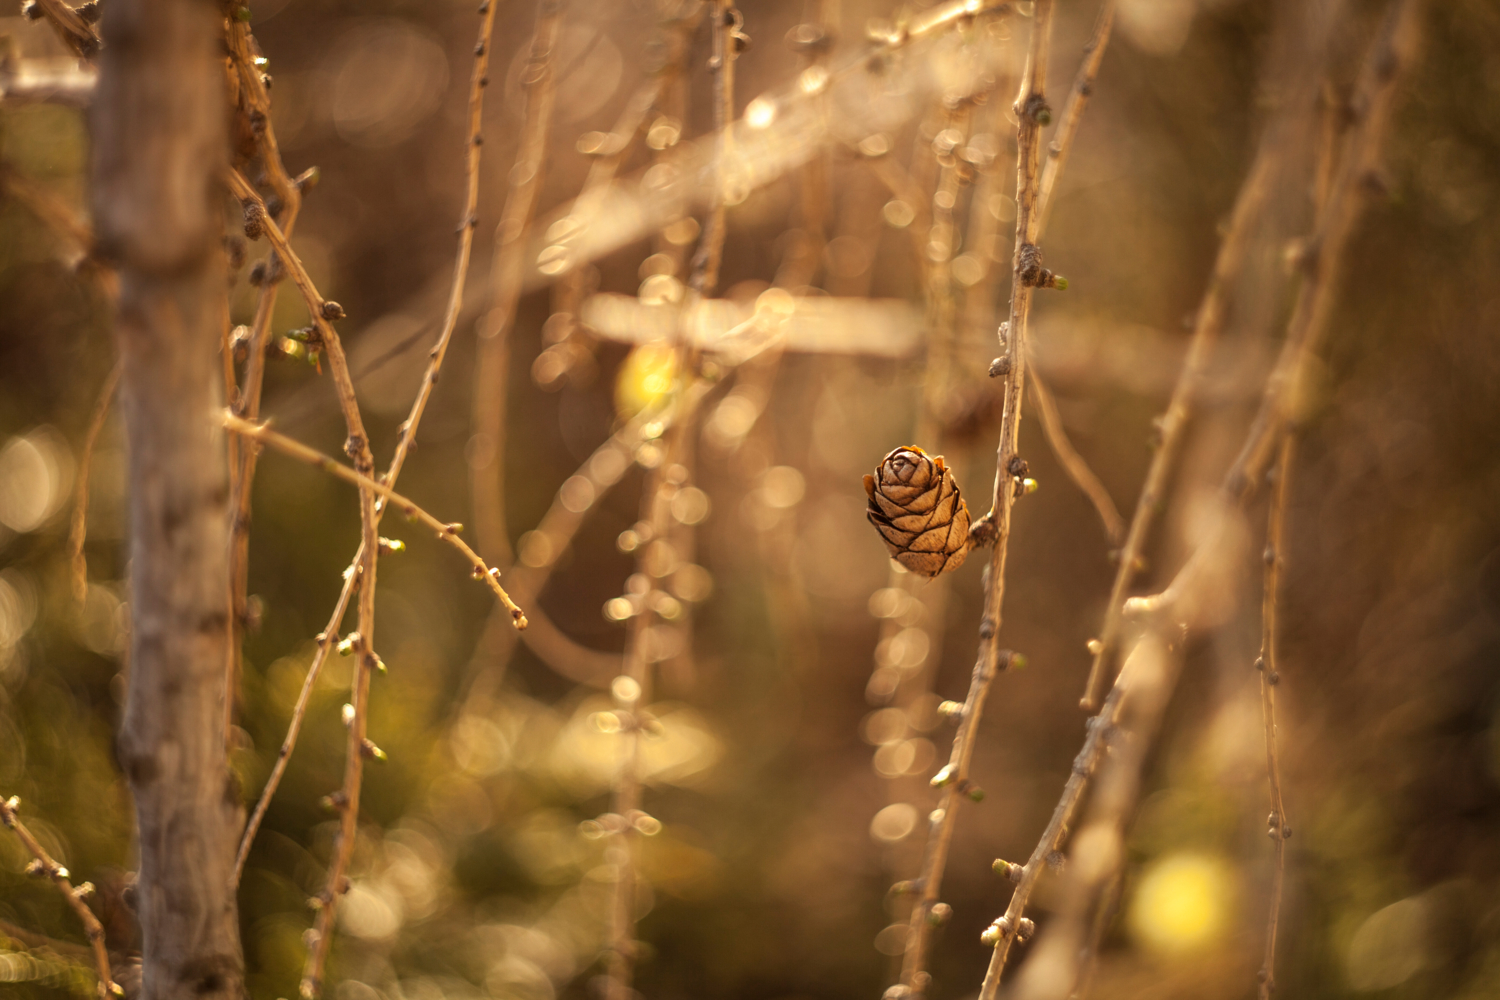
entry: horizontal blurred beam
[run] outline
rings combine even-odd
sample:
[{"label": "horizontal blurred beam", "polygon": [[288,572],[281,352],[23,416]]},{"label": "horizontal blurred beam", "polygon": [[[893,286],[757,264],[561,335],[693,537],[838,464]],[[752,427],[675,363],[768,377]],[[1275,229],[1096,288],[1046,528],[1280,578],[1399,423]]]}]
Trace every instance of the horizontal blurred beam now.
[{"label": "horizontal blurred beam", "polygon": [[88,105],[92,98],[98,73],[92,66],[81,66],[74,60],[30,59],[18,59],[0,56],[0,104],[55,103],[80,108]]},{"label": "horizontal blurred beam", "polygon": [[[724,202],[732,207],[806,161],[831,140],[854,145],[874,133],[892,130],[910,118],[922,104],[921,96],[937,84],[926,61],[899,57],[903,49],[930,41],[945,28],[1007,6],[997,0],[953,0],[914,17],[909,21],[874,34],[867,51],[835,71],[810,65],[789,88],[751,100],[742,117],[729,126],[727,138],[716,132],[675,147],[654,165],[597,193],[565,204],[535,225],[526,254],[525,288],[541,287],[578,267],[643,238],[712,200],[715,186],[722,183]],[[974,66],[971,89],[982,89],[995,66]],[[726,169],[719,171],[715,160],[722,148],[728,157]]]}]

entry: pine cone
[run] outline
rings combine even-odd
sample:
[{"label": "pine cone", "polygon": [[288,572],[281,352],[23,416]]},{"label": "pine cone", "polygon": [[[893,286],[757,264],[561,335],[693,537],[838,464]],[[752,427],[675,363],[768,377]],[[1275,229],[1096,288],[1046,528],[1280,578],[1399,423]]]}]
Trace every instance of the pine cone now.
[{"label": "pine cone", "polygon": [[945,467],[943,456],[931,458],[916,446],[906,446],[889,452],[874,475],[865,475],[864,482],[869,499],[867,518],[880,532],[893,558],[912,572],[931,578],[962,565],[969,548],[970,514],[950,470]]}]

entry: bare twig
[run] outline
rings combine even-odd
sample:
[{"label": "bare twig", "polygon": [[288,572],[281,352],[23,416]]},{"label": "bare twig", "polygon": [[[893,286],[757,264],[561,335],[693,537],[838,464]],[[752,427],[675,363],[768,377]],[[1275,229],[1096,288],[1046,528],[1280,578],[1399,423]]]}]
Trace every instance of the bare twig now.
[{"label": "bare twig", "polygon": [[4,920],[0,920],[0,938],[6,938],[34,950],[49,950],[63,956],[78,960],[91,962],[95,959],[92,948],[52,938],[26,929]]},{"label": "bare twig", "polygon": [[1017,229],[1008,333],[1002,346],[1010,351],[991,511],[983,518],[984,532],[995,540],[989,566],[977,661],[948,764],[932,780],[945,790],[933,823],[918,883],[920,894],[912,910],[899,987],[901,997],[922,997],[931,978],[926,971],[927,948],[960,797],[968,792],[968,771],[985,698],[996,674],[1014,659],[1001,651],[998,641],[1004,593],[1004,579],[1011,510],[1025,466],[1017,451],[1025,366],[1026,325],[1033,289],[1046,283],[1035,241],[1038,221],[1036,207],[1041,125],[1048,115],[1044,91],[1053,7],[1051,0],[1036,0],[1027,65],[1015,107],[1018,119],[1017,146]]},{"label": "bare twig", "polygon": [[87,595],[87,565],[84,547],[87,532],[88,488],[93,455],[97,439],[110,412],[116,387],[120,378],[121,367],[118,361],[105,379],[80,452],[78,477],[75,484],[73,512],[68,540],[69,562],[71,573],[71,590],[75,601],[81,606]]},{"label": "bare twig", "polygon": [[[1334,208],[1357,217],[1361,183],[1373,166],[1381,138],[1389,120],[1395,82],[1412,58],[1420,0],[1395,0],[1386,25],[1367,58],[1358,91],[1357,106],[1363,110],[1318,231],[1338,238],[1317,243],[1326,256],[1313,276],[1334,274],[1355,218],[1346,217],[1335,227]],[[1073,864],[1088,877],[1074,875],[1078,904],[1067,903],[1051,944],[1032,960],[1042,968],[1027,977],[1029,996],[1062,997],[1071,986],[1087,905],[1122,860],[1118,840],[1118,822],[1137,792],[1139,762],[1154,726],[1153,709],[1131,726],[1130,750],[1121,756],[1121,791],[1102,796],[1099,811],[1104,825],[1088,846],[1094,862]],[[1120,722],[1121,700],[1131,688],[1133,672],[1128,660],[1096,717],[1090,720],[1088,738],[1046,830],[1025,867],[1005,865],[1005,871],[1019,873],[1019,883],[1004,916],[985,935],[996,946],[980,1000],[994,998],[1009,949],[1024,925],[1023,914],[1043,861],[1059,850],[1084,789],[1103,752],[1103,740]],[[1150,622],[1145,643],[1166,644],[1163,622],[1174,620],[1193,625],[1199,592],[1222,566],[1235,563],[1235,533],[1221,528],[1206,533],[1210,541],[1199,547],[1162,593],[1130,601],[1128,611]],[[1244,502],[1263,471],[1248,462],[1235,464],[1226,477],[1219,496],[1226,509]],[[1278,379],[1274,372],[1265,390],[1261,414],[1274,413],[1284,385],[1295,381],[1298,365]],[[1266,183],[1269,142],[1265,141],[1245,187]],[[1169,698],[1177,667],[1175,656],[1167,655],[1157,672],[1166,681],[1160,697]],[[1260,421],[1250,429],[1242,455],[1251,454],[1265,430]],[[1331,280],[1315,281],[1312,276],[1304,286],[1322,285],[1325,291],[1308,293],[1325,297]],[[1316,328],[1303,329],[1303,344],[1315,340]],[[1309,315],[1326,317],[1327,305]],[[1305,351],[1290,355],[1296,361],[1305,361]]]},{"label": "bare twig", "polygon": [[[477,206],[483,95],[488,83],[489,52],[495,12],[493,0],[483,12],[471,82],[465,164],[465,200],[459,223],[459,245],[443,325],[436,345],[429,356],[429,363],[420,391],[403,426],[395,457],[380,481],[393,489],[435,384],[461,310],[470,259]],[[318,646],[293,710],[292,717],[276,761],[242,835],[235,866],[235,885],[241,878],[249,850],[294,750],[310,697],[351,598],[364,553],[363,541],[345,574],[344,583],[327,627],[320,634]],[[377,504],[377,518],[384,514],[384,501]]]},{"label": "bare twig", "polygon": [[1115,16],[1116,0],[1103,0],[1092,34],[1084,47],[1084,56],[1063,109],[1056,132],[1048,146],[1047,157],[1040,180],[1038,197],[1039,233],[1045,231],[1053,203],[1053,193],[1059,176],[1066,163],[1110,39]]},{"label": "bare twig", "polygon": [[1260,697],[1264,724],[1271,811],[1267,820],[1268,834],[1274,840],[1275,857],[1265,945],[1265,955],[1260,975],[1260,1000],[1269,1000],[1275,988],[1275,952],[1285,872],[1286,840],[1292,832],[1286,821],[1277,745],[1276,690],[1280,677],[1277,650],[1277,602],[1284,559],[1282,546],[1288,486],[1295,448],[1295,435],[1288,433],[1283,435],[1276,475],[1269,507],[1265,560],[1261,648],[1256,664],[1259,674]]},{"label": "bare twig", "polygon": [[1091,501],[1103,524],[1106,534],[1112,543],[1118,544],[1124,533],[1124,521],[1106,488],[1072,444],[1066,433],[1055,399],[1034,365],[1029,365],[1028,374],[1040,422],[1054,454],[1069,476]]},{"label": "bare twig", "polygon": [[539,0],[528,62],[522,76],[525,92],[525,109],[521,145],[510,174],[511,183],[496,231],[491,269],[491,303],[479,323],[472,422],[473,434],[486,445],[471,466],[472,506],[479,546],[498,566],[512,562],[505,515],[504,464],[509,368],[510,334],[523,289],[524,255],[528,231],[540,189],[556,90],[557,41],[563,0]]},{"label": "bare twig", "polygon": [[[1045,231],[1051,211],[1055,186],[1069,155],[1110,38],[1117,0],[1104,0],[1062,113],[1056,133],[1048,146],[1048,153],[1039,184],[1037,238]],[[1067,474],[1092,503],[1099,515],[1111,544],[1118,544],[1124,534],[1124,523],[1108,491],[1070,441],[1050,390],[1034,365],[1028,365],[1028,376],[1035,396],[1036,408],[1044,433],[1055,455]]]},{"label": "bare twig", "polygon": [[95,888],[87,882],[75,887],[71,882],[69,871],[51,858],[42,845],[17,817],[21,801],[16,797],[0,800],[0,823],[13,831],[34,859],[28,867],[29,872],[48,879],[53,882],[84,925],[99,977],[98,994],[101,998],[123,994],[123,990],[112,980],[103,927],[84,900]]},{"label": "bare twig", "polygon": [[[348,888],[345,874],[356,836],[363,763],[367,750],[365,732],[370,676],[378,661],[374,651],[374,604],[378,541],[378,516],[375,505],[376,495],[395,495],[372,479],[373,457],[360,413],[342,344],[329,320],[344,315],[339,304],[324,300],[257,193],[237,171],[231,170],[228,177],[231,190],[247,207],[247,215],[255,220],[282,258],[303,296],[317,331],[320,348],[327,354],[331,374],[349,434],[344,449],[354,462],[353,471],[318,456],[318,460],[349,473],[360,490],[362,538],[359,575],[358,630],[361,645],[355,673],[344,784],[340,792],[341,824],[318,914],[300,989],[306,998],[321,995],[323,967],[329,950],[336,900]],[[251,428],[256,426],[228,412],[225,421],[227,428],[232,420]]]},{"label": "bare twig", "polygon": [[1089,644],[1094,657],[1080,706],[1090,713],[1098,707],[1099,692],[1106,679],[1105,672],[1119,640],[1125,596],[1139,568],[1154,517],[1164,499],[1172,465],[1219,335],[1227,317],[1227,298],[1250,243],[1252,230],[1272,192],[1272,179],[1288,151],[1280,128],[1270,126],[1262,138],[1259,148],[1239,191],[1204,297],[1198,308],[1186,358],[1165,414],[1160,418],[1156,447],[1120,554],[1102,628],[1097,639]]},{"label": "bare twig", "polygon": [[470,563],[475,579],[484,579],[510,613],[517,630],[525,629],[527,622],[523,613],[500,584],[498,570],[492,570],[467,543],[460,538],[461,524],[440,521],[415,503],[382,483],[303,444],[272,430],[265,424],[253,424],[226,411],[222,421],[226,429],[274,448],[385,499],[388,504],[394,504],[407,517],[421,522],[434,531],[438,538],[455,547]]},{"label": "bare twig", "polygon": [[[622,719],[619,760],[612,797],[612,841],[617,854],[608,932],[606,1000],[629,1000],[638,948],[635,938],[638,870],[635,839],[642,821],[641,746],[646,720],[643,711],[651,695],[653,657],[646,647],[654,633],[656,594],[647,592],[629,623],[629,633],[621,674],[611,686]],[[714,116],[720,144],[716,159],[717,181],[709,213],[692,266],[689,285],[695,300],[711,294],[717,285],[726,231],[726,189],[733,137],[728,127],[734,116],[734,65],[743,40],[743,17],[731,0],[714,0],[711,10],[712,50],[709,66],[714,75]],[[673,427],[665,439],[665,454],[647,476],[641,513],[670,560],[676,558],[671,540],[672,500],[678,490],[687,487],[691,474],[691,437],[698,409],[696,395],[687,392],[697,379],[698,348],[683,335],[675,345],[676,392]],[[646,561],[654,546],[641,546],[642,570]]]},{"label": "bare twig", "polygon": [[[1182,633],[1163,623],[1148,630],[1128,657],[1117,687],[1121,695],[1106,732],[1102,716],[1094,721],[1110,751],[1095,760],[1102,764],[1087,823],[1077,833],[1073,858],[1065,871],[1057,917],[1041,934],[1032,958],[1020,976],[1016,990],[1018,1000],[1062,1000],[1070,996],[1078,980],[1080,954],[1090,927],[1089,915],[1098,896],[1113,879],[1124,858],[1124,830],[1138,797],[1143,768],[1152,742],[1180,674]],[[1003,963],[996,949],[979,1000],[994,1000]],[[992,933],[1005,934],[998,920]]]}]

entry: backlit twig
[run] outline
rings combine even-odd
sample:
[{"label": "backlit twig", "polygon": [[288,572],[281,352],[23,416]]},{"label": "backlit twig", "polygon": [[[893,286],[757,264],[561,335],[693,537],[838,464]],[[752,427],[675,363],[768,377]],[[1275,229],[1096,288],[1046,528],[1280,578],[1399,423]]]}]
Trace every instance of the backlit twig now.
[{"label": "backlit twig", "polygon": [[87,882],[75,887],[71,882],[69,871],[51,858],[43,846],[18,818],[20,800],[15,797],[0,800],[0,823],[13,831],[34,859],[28,867],[28,872],[47,878],[53,882],[84,925],[99,977],[98,996],[103,999],[113,995],[123,995],[123,990],[112,980],[103,927],[84,900],[95,888]]}]

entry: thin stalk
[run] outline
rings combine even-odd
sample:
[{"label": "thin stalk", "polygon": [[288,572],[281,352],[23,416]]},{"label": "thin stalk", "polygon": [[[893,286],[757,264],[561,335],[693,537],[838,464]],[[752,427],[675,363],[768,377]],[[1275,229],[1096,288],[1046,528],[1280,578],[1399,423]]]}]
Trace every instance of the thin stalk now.
[{"label": "thin stalk", "polygon": [[414,502],[384,484],[305,445],[270,429],[266,424],[252,424],[226,411],[223,417],[223,426],[230,431],[275,449],[346,481],[366,492],[379,495],[388,504],[394,504],[408,519],[419,521],[433,531],[438,538],[456,548],[470,564],[474,578],[484,580],[509,612],[517,630],[524,630],[527,624],[524,614],[499,582],[499,571],[490,567],[459,535],[462,524],[441,521]]},{"label": "thin stalk", "polygon": [[87,595],[87,563],[84,547],[87,531],[88,489],[93,456],[98,437],[110,412],[121,372],[121,364],[117,361],[106,378],[99,395],[80,454],[78,475],[74,491],[74,502],[68,542],[71,591],[76,603],[81,607]]},{"label": "thin stalk", "polygon": [[[378,517],[375,505],[378,485],[372,478],[374,463],[342,344],[329,320],[343,315],[338,304],[323,299],[282,232],[251,185],[233,169],[228,176],[230,189],[245,205],[254,207],[250,213],[281,257],[304,298],[318,334],[319,345],[328,357],[330,371],[348,432],[344,450],[354,461],[354,473],[359,476],[362,556],[355,575],[359,577],[358,628],[362,646],[355,674],[344,783],[338,797],[342,820],[324,891],[317,897],[321,904],[310,939],[309,953],[300,988],[304,1000],[311,1000],[321,995],[323,970],[331,943],[332,924],[337,899],[349,888],[345,872],[354,847],[366,744],[365,733],[369,679],[377,659],[374,652],[374,602],[378,548]],[[254,427],[232,414],[226,414],[226,427],[230,419]]]},{"label": "thin stalk", "polygon": [[1273,839],[1275,857],[1265,945],[1265,955],[1260,974],[1260,999],[1269,1000],[1275,988],[1275,953],[1285,873],[1286,840],[1292,832],[1286,820],[1277,743],[1276,690],[1280,678],[1277,645],[1277,604],[1283,566],[1283,543],[1288,484],[1295,452],[1295,436],[1287,432],[1282,439],[1276,475],[1269,504],[1262,613],[1262,637],[1260,653],[1256,662],[1264,727],[1271,809],[1267,823],[1267,834]]},{"label": "thin stalk", "polygon": [[[1104,0],[1065,105],[1053,140],[1049,143],[1038,191],[1038,238],[1044,233],[1052,209],[1055,186],[1070,153],[1111,35],[1117,0]],[[1118,545],[1124,534],[1124,522],[1110,494],[1071,442],[1064,427],[1052,393],[1035,366],[1030,366],[1028,376],[1035,398],[1037,414],[1050,446],[1064,470],[1095,507],[1111,543]]]},{"label": "thin stalk", "polygon": [[525,102],[522,138],[495,238],[492,265],[490,308],[479,321],[472,424],[476,438],[487,443],[474,464],[471,478],[472,504],[480,549],[498,565],[507,565],[513,560],[506,526],[504,486],[505,442],[507,419],[510,335],[523,289],[526,239],[543,178],[543,169],[556,92],[557,41],[561,18],[562,0],[539,0],[528,62],[522,74]]},{"label": "thin stalk", "polygon": [[[608,932],[606,1000],[630,1000],[638,948],[635,938],[638,870],[635,839],[642,795],[640,761],[643,720],[640,708],[651,701],[653,656],[646,646],[653,635],[655,591],[644,594],[639,610],[631,619],[622,672],[611,687],[622,716],[620,759],[614,782],[612,812],[616,820],[609,843],[615,871]],[[731,0],[714,0],[711,10],[712,54],[709,65],[714,75],[714,118],[720,141],[716,166],[717,181],[710,212],[694,257],[688,284],[694,301],[711,296],[717,287],[726,233],[725,189],[732,150],[732,133],[728,127],[734,116],[734,68],[741,42],[743,18]],[[651,470],[644,488],[643,517],[652,527],[652,538],[661,541],[641,548],[642,569],[655,544],[667,545],[667,559],[676,559],[670,541],[673,523],[671,498],[690,481],[691,439],[696,430],[697,405],[686,389],[697,379],[698,349],[685,335],[677,340],[675,355],[679,381],[676,417],[660,462]]]},{"label": "thin stalk", "polygon": [[[496,7],[493,0],[484,7],[471,80],[465,162],[465,200],[458,227],[458,245],[453,278],[440,336],[431,354],[420,391],[403,426],[395,457],[380,481],[386,486],[394,488],[441,369],[461,309],[471,255],[478,196],[483,98],[488,82],[489,53]],[[289,763],[316,682],[347,609],[363,560],[365,549],[363,540],[344,576],[344,583],[327,627],[319,635],[318,646],[295,705],[289,726],[271,773],[243,832],[237,854],[233,884],[238,884],[255,837]],[[377,519],[384,514],[384,502],[377,503]]]},{"label": "thin stalk", "polygon": [[[1348,157],[1330,193],[1325,217],[1331,221],[1335,205],[1354,213],[1362,200],[1353,198],[1372,166],[1389,119],[1395,84],[1413,57],[1420,0],[1395,0],[1384,29],[1367,56],[1355,106],[1365,111],[1357,119]],[[994,999],[1009,950],[1023,924],[1023,914],[1044,862],[1060,849],[1089,780],[1105,750],[1105,734],[1115,732],[1120,724],[1121,701],[1133,683],[1128,659],[1095,718],[1090,719],[1087,737],[1055,811],[1026,866],[1005,866],[1021,873],[1007,911],[986,934],[995,946],[980,1000]],[[1231,536],[1221,531],[1208,533],[1212,541],[1200,547],[1161,593],[1131,600],[1123,612],[1151,623],[1146,640],[1166,643],[1159,631],[1163,622],[1175,621],[1193,625],[1196,590],[1213,575],[1212,567],[1232,562]],[[1076,907],[1053,935],[1061,943],[1046,961],[1052,964],[1053,976],[1031,980],[1036,987],[1047,986],[1046,995],[1059,995],[1073,979],[1055,974],[1077,960],[1079,925],[1086,917],[1086,907]],[[1226,505],[1243,504],[1259,477],[1237,463],[1226,476],[1219,493]],[[1317,228],[1341,239],[1320,242],[1328,261],[1339,261],[1353,222],[1346,219],[1343,225]],[[1263,395],[1262,412],[1273,411],[1279,387],[1296,380],[1294,371],[1278,379],[1274,372]],[[1075,863],[1070,869],[1087,868],[1091,872],[1089,892],[1096,892],[1101,882],[1092,876],[1117,869],[1122,858],[1117,850],[1112,862],[1106,850],[1097,857],[1105,871],[1095,874],[1088,864]],[[1270,172],[1263,162],[1272,143],[1264,142],[1245,187],[1267,183],[1255,175]],[[1262,431],[1258,424],[1250,428],[1242,454],[1250,452]],[[1116,844],[1105,825],[1091,850]],[[1149,727],[1136,726],[1131,743],[1144,744]],[[1167,656],[1174,683],[1177,656]],[[1329,274],[1337,268],[1320,268],[1313,274]],[[1034,962],[1043,962],[1041,943]],[[1292,358],[1305,361],[1306,354],[1298,352]],[[1306,330],[1307,340],[1314,340],[1314,330]]]},{"label": "thin stalk", "polygon": [[931,978],[926,971],[928,942],[955,823],[959,795],[968,792],[968,771],[986,696],[995,675],[1012,661],[998,644],[1004,593],[1006,558],[1016,484],[1026,465],[1017,452],[1025,367],[1026,327],[1033,289],[1043,283],[1039,249],[1035,246],[1038,218],[1036,211],[1041,121],[1047,114],[1045,87],[1053,9],[1052,0],[1036,0],[1027,63],[1017,101],[1017,238],[1013,265],[1008,342],[1011,353],[1011,366],[1006,375],[1003,413],[991,512],[982,520],[994,545],[989,565],[978,656],[948,765],[932,779],[945,791],[933,823],[918,884],[920,895],[912,910],[901,977],[906,996],[922,997]]},{"label": "thin stalk", "polygon": [[84,925],[99,978],[98,995],[102,1000],[112,995],[123,996],[123,990],[112,980],[103,927],[98,919],[83,900],[94,891],[93,885],[87,882],[75,887],[71,882],[69,871],[53,859],[37,839],[18,818],[20,800],[15,797],[0,800],[0,824],[12,830],[34,860],[27,869],[49,879],[56,887]]}]

